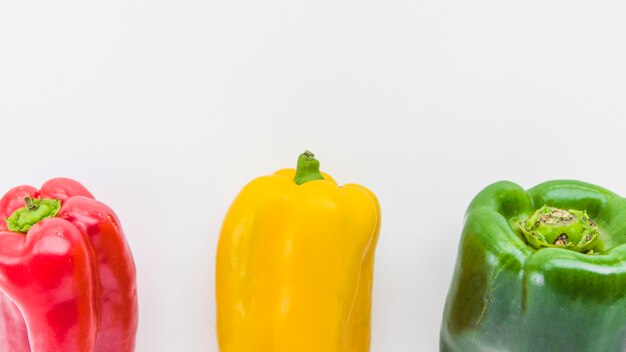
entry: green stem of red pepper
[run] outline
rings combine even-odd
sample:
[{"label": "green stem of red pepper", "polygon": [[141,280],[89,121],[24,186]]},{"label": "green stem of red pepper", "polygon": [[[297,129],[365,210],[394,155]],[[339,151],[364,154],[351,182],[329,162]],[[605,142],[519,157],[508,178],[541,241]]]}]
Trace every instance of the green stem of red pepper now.
[{"label": "green stem of red pepper", "polygon": [[44,219],[56,216],[62,206],[59,199],[34,199],[28,196],[24,198],[24,200],[26,205],[23,207],[16,210],[6,219],[7,227],[10,231],[16,232],[25,233],[35,224]]},{"label": "green stem of red pepper", "polygon": [[26,196],[24,199],[26,206],[26,207],[29,211],[33,211],[37,209],[38,207],[38,205],[34,204],[33,200],[30,196]]}]

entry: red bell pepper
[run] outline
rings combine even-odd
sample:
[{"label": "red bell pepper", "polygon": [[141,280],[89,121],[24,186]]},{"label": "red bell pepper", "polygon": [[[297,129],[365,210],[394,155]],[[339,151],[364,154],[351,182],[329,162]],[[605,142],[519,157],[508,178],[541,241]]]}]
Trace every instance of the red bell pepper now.
[{"label": "red bell pepper", "polygon": [[57,178],[46,182],[39,190],[30,186],[21,186],[11,189],[0,201],[0,351],[7,352],[129,352],[134,350],[138,314],[134,262],[117,217],[110,208],[94,199],[90,192],[78,182],[69,179]]}]

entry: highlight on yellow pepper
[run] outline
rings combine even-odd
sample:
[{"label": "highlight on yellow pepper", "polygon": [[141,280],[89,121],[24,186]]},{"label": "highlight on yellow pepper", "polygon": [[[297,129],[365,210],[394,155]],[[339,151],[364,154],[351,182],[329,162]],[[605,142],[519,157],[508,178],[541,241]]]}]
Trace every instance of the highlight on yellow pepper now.
[{"label": "highlight on yellow pepper", "polygon": [[244,187],[232,204],[224,220],[217,249],[216,272],[217,333],[220,352],[351,352],[370,351],[370,325],[374,254],[380,227],[380,207],[374,194],[364,187],[354,184],[339,186],[330,176],[319,171],[319,161],[308,151],[299,156],[297,168],[280,170],[272,175],[257,178]]}]

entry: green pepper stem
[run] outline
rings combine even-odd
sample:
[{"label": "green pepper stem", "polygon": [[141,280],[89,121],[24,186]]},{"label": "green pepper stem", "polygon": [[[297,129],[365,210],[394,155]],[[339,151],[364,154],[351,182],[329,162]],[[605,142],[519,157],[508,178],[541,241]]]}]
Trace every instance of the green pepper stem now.
[{"label": "green pepper stem", "polygon": [[307,150],[299,156],[297,164],[296,174],[294,178],[294,182],[299,185],[309,181],[318,180],[322,180],[324,179],[319,169],[320,164],[318,160],[314,158],[314,154]]},{"label": "green pepper stem", "polygon": [[586,211],[574,210],[565,210],[544,205],[533,214],[526,222],[526,224],[521,224],[520,228],[527,242],[536,249],[547,248],[562,248],[585,253],[592,249],[598,244],[599,236],[599,231],[596,226],[589,217]]}]

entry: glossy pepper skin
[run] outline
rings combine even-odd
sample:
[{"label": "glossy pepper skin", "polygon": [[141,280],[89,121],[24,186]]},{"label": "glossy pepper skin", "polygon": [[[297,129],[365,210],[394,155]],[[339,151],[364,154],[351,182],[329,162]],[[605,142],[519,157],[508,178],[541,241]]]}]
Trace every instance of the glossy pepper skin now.
[{"label": "glossy pepper skin", "polygon": [[364,187],[352,184],[339,187],[331,177],[318,171],[319,165],[312,155],[304,153],[300,158],[297,171],[292,169],[281,170],[272,175],[255,179],[244,188],[232,204],[224,221],[217,250],[216,276],[217,330],[219,349],[223,352],[318,352],[369,351],[370,337],[370,316],[374,253],[380,226],[380,210],[376,197]]},{"label": "glossy pepper skin", "polygon": [[[526,191],[517,185],[509,182],[499,182],[489,186],[477,195],[468,208],[453,279],[446,303],[441,332],[440,351],[499,351],[503,352],[548,351],[626,352],[626,199],[600,187],[577,181],[549,181]],[[581,216],[590,226],[584,227],[586,232],[597,227],[600,236],[589,250],[590,245],[581,246],[583,252],[565,249],[557,238],[549,248],[535,248],[526,240],[520,227],[526,219],[531,219],[531,227],[540,228],[544,225],[538,221],[533,225],[532,212],[545,210],[544,205],[558,208],[585,211]],[[587,232],[587,239],[592,239],[594,232]]]},{"label": "glossy pepper skin", "polygon": [[[28,185],[12,188],[0,201],[0,352],[129,352],[134,350],[137,321],[137,303],[134,262],[117,217],[109,207],[97,201],[85,187],[71,179],[57,178],[45,183],[39,190]],[[35,221],[27,231],[14,231],[14,213],[20,209],[25,214],[25,197],[32,203],[45,199],[59,201],[60,207],[56,213]]]}]

